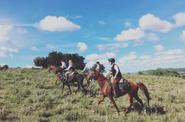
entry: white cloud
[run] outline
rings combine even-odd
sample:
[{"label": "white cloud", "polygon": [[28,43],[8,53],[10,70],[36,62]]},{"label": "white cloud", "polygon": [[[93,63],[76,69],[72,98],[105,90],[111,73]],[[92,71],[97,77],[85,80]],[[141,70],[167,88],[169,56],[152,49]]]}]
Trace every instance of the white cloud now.
[{"label": "white cloud", "polygon": [[175,27],[180,27],[185,25],[185,13],[181,12],[178,13],[173,16],[173,17],[175,21]]},{"label": "white cloud", "polygon": [[46,44],[45,48],[50,49],[58,49],[56,50],[63,48],[73,48],[75,45],[71,43],[72,44]]},{"label": "white cloud", "polygon": [[109,52],[105,52],[107,53],[99,54],[95,53],[87,55],[86,58],[85,58],[89,67],[93,66],[96,62],[97,61],[98,61],[107,67],[109,67],[108,62],[108,58],[113,58],[117,55],[115,53]]},{"label": "white cloud", "polygon": [[80,51],[86,51],[88,48],[87,44],[83,42],[78,42],[77,46]]},{"label": "white cloud", "polygon": [[154,47],[155,51],[160,52],[165,50],[163,49],[165,49],[163,45],[157,44],[159,45],[155,45]]},{"label": "white cloud", "polygon": [[132,40],[137,41],[145,37],[145,35],[144,31],[139,28],[134,29],[124,30],[119,34],[115,37],[116,42],[117,41],[121,41],[119,42],[124,41]]},{"label": "white cloud", "polygon": [[13,27],[12,25],[0,25],[0,42],[6,41],[9,40],[9,36],[11,31]]},{"label": "white cloud", "polygon": [[112,41],[113,39],[109,37],[99,37],[98,39],[102,40],[103,41]]},{"label": "white cloud", "polygon": [[130,21],[125,21],[124,26],[127,27],[131,27],[132,25]]},{"label": "white cloud", "polygon": [[11,35],[12,36],[13,29],[14,29],[12,24],[0,24],[0,57],[8,57],[8,56],[12,57],[14,53],[18,53],[18,49],[17,48],[13,43],[11,39],[12,39]]},{"label": "white cloud", "polygon": [[141,29],[146,30],[150,30],[152,31],[165,33],[171,30],[172,28],[173,30],[173,25],[169,22],[165,20],[161,20],[161,19],[157,17],[152,14],[147,14],[143,16],[142,16],[139,21],[139,25]]},{"label": "white cloud", "polygon": [[114,51],[121,48],[127,48],[128,46],[128,44],[126,43],[110,43],[108,44],[100,44],[97,46],[98,50],[103,51]]},{"label": "white cloud", "polygon": [[153,41],[158,41],[159,39],[159,38],[156,34],[152,33],[146,33],[148,34],[144,34],[146,35],[146,39]]},{"label": "white cloud", "polygon": [[29,69],[35,66],[29,65],[25,65],[24,68],[28,68]]},{"label": "white cloud", "polygon": [[185,42],[185,30],[183,31],[182,32],[180,36],[180,39]]},{"label": "white cloud", "polygon": [[106,25],[106,22],[102,20],[100,20],[97,22],[101,25]]},{"label": "white cloud", "polygon": [[39,29],[46,31],[55,32],[55,31],[58,32],[70,31],[70,32],[80,29],[80,26],[72,22],[64,17],[60,16],[59,17],[55,16],[47,16],[41,20],[40,21],[38,24]]},{"label": "white cloud", "polygon": [[9,47],[1,46],[0,47],[0,57],[5,57],[12,56],[13,53],[18,53],[18,49]]},{"label": "white cloud", "polygon": [[119,64],[122,65],[127,64],[129,62],[130,63],[136,60],[137,59],[136,52],[130,52],[128,55],[124,56],[123,57],[119,59]]},{"label": "white cloud", "polygon": [[[135,53],[137,52],[132,52],[127,55],[126,55],[119,59],[119,63],[122,67],[123,69],[128,68],[132,68],[133,66],[133,70],[140,70],[156,68],[161,67],[161,68],[172,67],[177,67],[183,65],[185,65],[184,63],[185,61],[185,50],[176,48],[178,49],[164,49],[159,51],[161,52],[154,52],[153,54],[147,55],[139,55]],[[159,46],[158,46],[158,47],[162,48]]]},{"label": "white cloud", "polygon": [[34,46],[30,48],[32,49],[30,50],[34,51],[38,51],[39,49],[35,46]]}]

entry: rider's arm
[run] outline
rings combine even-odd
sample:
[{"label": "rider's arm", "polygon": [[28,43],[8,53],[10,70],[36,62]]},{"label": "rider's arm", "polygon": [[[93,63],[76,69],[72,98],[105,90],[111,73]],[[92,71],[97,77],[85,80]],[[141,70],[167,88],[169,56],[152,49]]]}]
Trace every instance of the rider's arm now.
[{"label": "rider's arm", "polygon": [[73,66],[70,65],[64,70],[68,70]]},{"label": "rider's arm", "polygon": [[117,65],[115,65],[114,68],[116,72],[114,78],[116,78],[119,72],[119,69]]},{"label": "rider's arm", "polygon": [[82,72],[84,72],[87,68],[87,66],[85,66]]},{"label": "rider's arm", "polygon": [[100,66],[98,64],[96,67],[97,72],[98,71],[100,70]]}]

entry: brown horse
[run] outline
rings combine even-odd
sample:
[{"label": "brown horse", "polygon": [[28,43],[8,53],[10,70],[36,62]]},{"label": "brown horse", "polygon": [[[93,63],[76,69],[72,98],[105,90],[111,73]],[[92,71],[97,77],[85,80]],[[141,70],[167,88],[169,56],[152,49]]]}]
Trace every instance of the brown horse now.
[{"label": "brown horse", "polygon": [[[139,82],[128,81],[129,87],[128,89],[120,90],[119,96],[124,96],[122,95],[128,94],[129,96],[130,101],[130,105],[127,109],[126,113],[124,114],[127,114],[130,110],[133,104],[133,98],[134,98],[139,102],[142,107],[143,107],[143,103],[141,99],[138,96],[138,89],[141,89],[142,90],[144,94],[147,99],[147,103],[149,107],[149,102],[150,98],[149,93],[146,86],[143,83]],[[92,71],[94,72],[90,75],[94,75],[93,76],[97,81],[101,91],[101,95],[98,102],[98,106],[97,106],[95,111],[97,111],[98,108],[100,104],[101,103],[103,102],[105,97],[108,97],[113,104],[116,109],[118,113],[120,112],[115,101],[112,93],[112,89],[108,82],[108,79],[102,74],[97,71]]]}]

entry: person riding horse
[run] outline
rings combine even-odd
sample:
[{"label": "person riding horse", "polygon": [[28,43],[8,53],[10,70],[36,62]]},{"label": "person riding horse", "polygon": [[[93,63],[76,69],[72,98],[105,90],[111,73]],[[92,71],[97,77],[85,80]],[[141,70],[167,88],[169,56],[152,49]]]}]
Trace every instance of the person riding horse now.
[{"label": "person riding horse", "polygon": [[98,60],[95,65],[95,70],[101,72],[99,73],[103,73],[105,70],[105,66],[104,68],[103,64],[101,64]]},{"label": "person riding horse", "polygon": [[113,58],[109,58],[108,61],[110,62],[111,66],[111,71],[110,69],[111,74],[111,78],[110,79],[113,90],[114,97],[117,97],[118,96],[119,88],[119,83],[122,78],[122,75],[120,70],[117,64],[115,64],[115,59]]},{"label": "person riding horse", "polygon": [[68,63],[68,67],[64,70],[66,71],[65,75],[66,79],[69,79],[69,76],[73,76],[75,71],[74,65],[72,61],[73,60],[69,60]]}]

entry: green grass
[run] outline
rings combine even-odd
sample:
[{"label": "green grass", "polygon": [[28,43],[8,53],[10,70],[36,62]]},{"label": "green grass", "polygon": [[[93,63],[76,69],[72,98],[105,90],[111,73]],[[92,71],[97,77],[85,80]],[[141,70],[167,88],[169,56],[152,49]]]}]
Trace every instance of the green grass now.
[{"label": "green grass", "polygon": [[[123,111],[119,116],[114,108],[110,107],[110,101],[106,98],[104,102],[100,105],[99,109],[95,114],[93,111],[95,108],[100,94],[99,89],[96,82],[94,86],[93,82],[88,90],[92,90],[92,94],[86,95],[80,92],[76,94],[68,95],[68,91],[67,87],[62,91],[59,85],[59,82],[56,82],[56,78],[54,74],[49,73],[45,70],[23,69],[11,69],[9,70],[0,72],[0,118],[4,121],[40,122],[44,122],[79,121],[102,121],[111,122],[115,121],[136,122],[181,122],[185,121],[185,80],[177,77],[163,77],[146,75],[128,74],[124,76],[128,79],[131,80],[141,81],[146,84],[150,92],[152,98],[151,102],[151,106],[164,106],[164,108],[167,112],[163,116],[156,113],[151,115],[143,114],[139,114],[136,112],[131,112],[125,117]],[[119,108],[123,108],[128,106],[129,104],[127,95],[126,95],[115,100]],[[72,87],[72,90],[75,91],[77,87]],[[140,96],[143,98],[142,92],[139,92]]]}]

